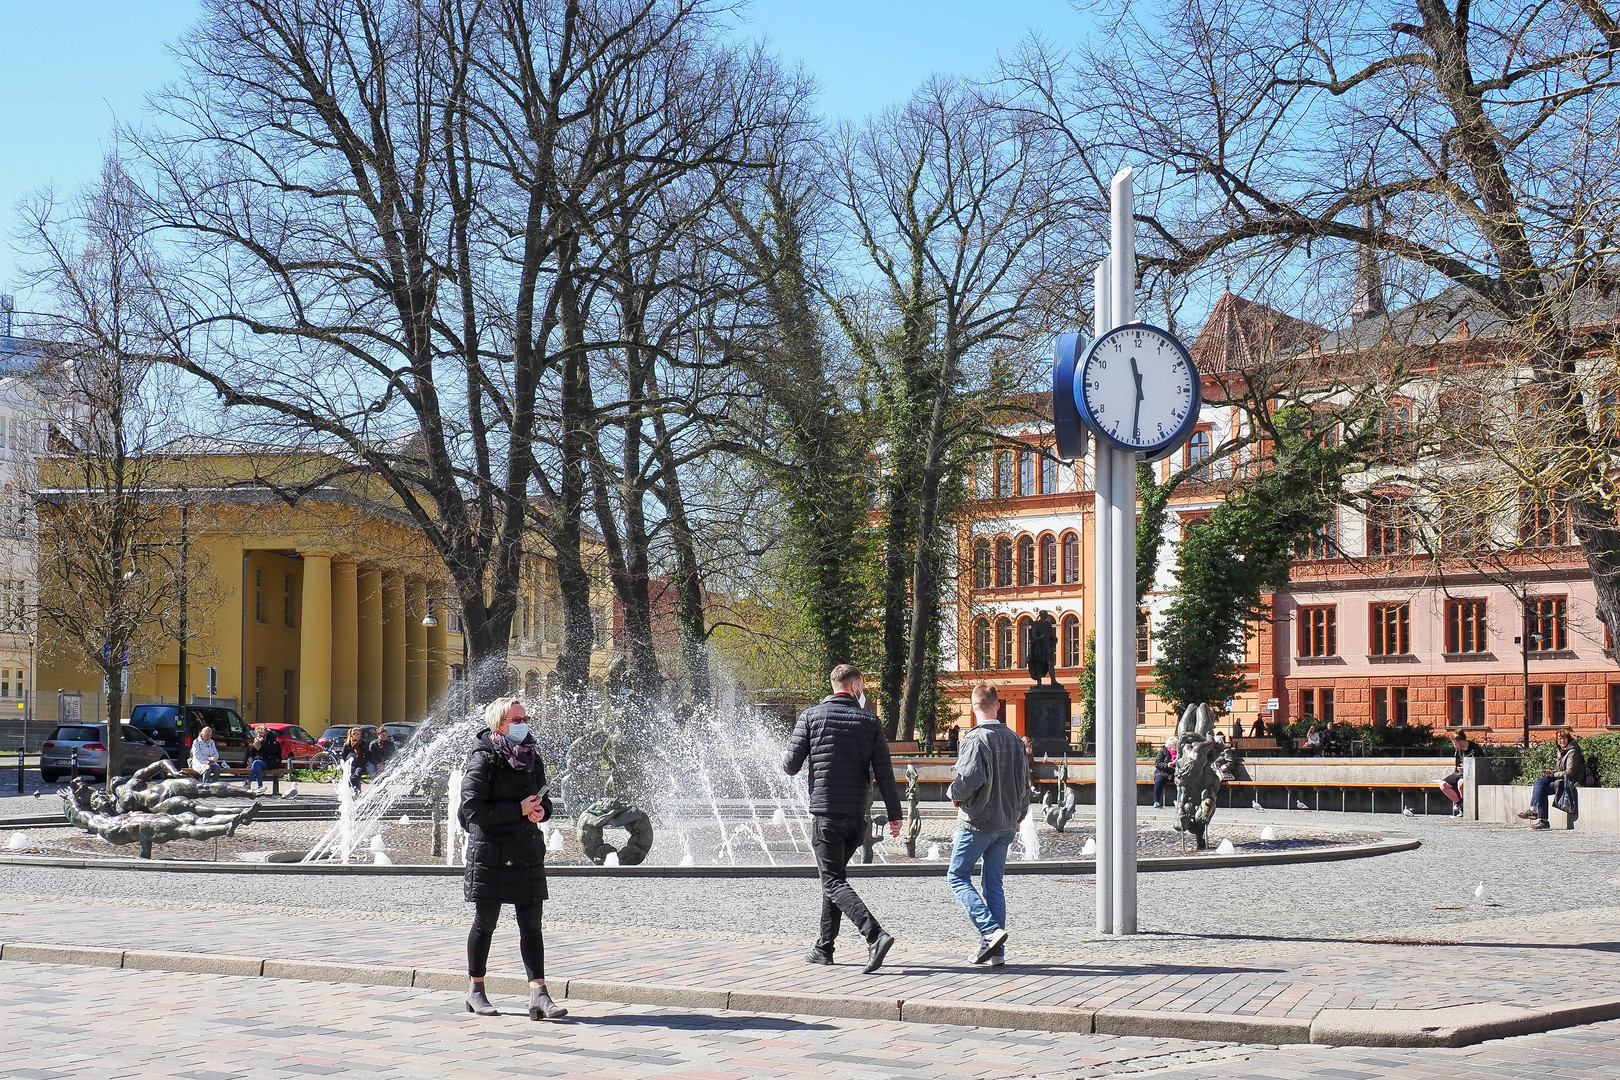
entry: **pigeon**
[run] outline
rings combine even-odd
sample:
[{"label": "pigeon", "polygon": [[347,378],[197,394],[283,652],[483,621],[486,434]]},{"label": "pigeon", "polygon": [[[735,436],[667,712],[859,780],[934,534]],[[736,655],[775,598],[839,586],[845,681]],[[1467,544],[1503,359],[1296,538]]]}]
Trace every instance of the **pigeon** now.
[{"label": "pigeon", "polygon": [[1404,816],[1411,817],[1415,817],[1414,811],[1409,807],[1403,807],[1401,812]]},{"label": "pigeon", "polygon": [[293,798],[299,795],[297,782],[293,782],[284,796],[286,798]]},{"label": "pigeon", "polygon": [[1490,890],[1482,880],[1476,887],[1474,891],[1474,896],[1482,903],[1490,903]]},{"label": "pigeon", "polygon": [[1300,810],[1308,810],[1311,808],[1301,800],[1296,799],[1296,808]]},{"label": "pigeon", "polygon": [[1252,801],[1251,805],[1254,810],[1263,810],[1264,808],[1260,802],[1256,799]]}]

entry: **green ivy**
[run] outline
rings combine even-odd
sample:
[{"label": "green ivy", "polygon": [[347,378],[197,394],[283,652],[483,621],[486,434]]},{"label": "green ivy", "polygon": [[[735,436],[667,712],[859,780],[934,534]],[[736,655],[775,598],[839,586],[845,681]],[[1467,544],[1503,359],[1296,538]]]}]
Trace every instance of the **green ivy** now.
[{"label": "green ivy", "polygon": [[1272,417],[1273,447],[1266,469],[1216,507],[1208,521],[1192,529],[1178,548],[1177,591],[1158,633],[1161,655],[1154,692],[1179,714],[1191,703],[1222,703],[1246,689],[1242,650],[1247,626],[1269,614],[1264,594],[1285,584],[1297,546],[1322,527],[1343,494],[1344,478],[1364,459],[1376,435],[1366,423],[1329,445],[1313,412],[1297,406],[1278,410]]}]

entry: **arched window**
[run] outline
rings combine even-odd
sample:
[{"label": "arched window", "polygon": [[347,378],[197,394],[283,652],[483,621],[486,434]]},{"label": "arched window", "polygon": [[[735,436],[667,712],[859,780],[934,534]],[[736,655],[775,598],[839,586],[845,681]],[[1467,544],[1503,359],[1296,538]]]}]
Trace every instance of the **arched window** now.
[{"label": "arched window", "polygon": [[1212,439],[1210,429],[1201,428],[1193,432],[1186,446],[1186,464],[1188,468],[1196,470],[1193,474],[1195,480],[1210,480],[1210,473],[1207,464],[1212,452]]},{"label": "arched window", "polygon": [[1034,584],[1035,578],[1035,546],[1032,538],[1026,535],[1019,538],[1018,543],[1018,585],[1025,586]]},{"label": "arched window", "polygon": [[973,550],[973,588],[982,589],[990,587],[991,577],[991,553],[989,541],[981,537],[975,542]]},{"label": "arched window", "polygon": [[1056,583],[1058,570],[1057,547],[1056,538],[1048,534],[1041,537],[1040,544],[1039,579],[1041,585],[1050,585]]},{"label": "arched window", "polygon": [[1072,531],[1064,534],[1062,539],[1063,551],[1063,583],[1068,584],[1078,583],[1080,575],[1080,543],[1078,534]]},{"label": "arched window", "polygon": [[995,586],[999,588],[1011,586],[1013,577],[1013,567],[1012,544],[1010,538],[1003,537],[996,540]]},{"label": "arched window", "polygon": [[991,629],[989,620],[981,617],[975,621],[974,629],[972,666],[978,670],[988,670],[991,666]]},{"label": "arched window", "polygon": [[1005,616],[996,621],[996,644],[995,667],[999,669],[1007,669],[1013,667],[1012,652],[1013,639],[1012,634],[1012,624]]},{"label": "arched window", "polygon": [[532,669],[526,672],[524,679],[524,689],[523,696],[530,701],[538,700],[540,696],[540,672]]},{"label": "arched window", "polygon": [[1062,656],[1062,666],[1072,668],[1080,667],[1082,662],[1081,649],[1080,619],[1071,613],[1063,617],[1061,624]]},{"label": "arched window", "polygon": [[1018,649],[1017,666],[1027,666],[1029,659],[1030,638],[1033,619],[1027,616],[1020,618],[1017,625],[1018,633]]},{"label": "arched window", "polygon": [[1019,487],[1018,494],[1022,496],[1034,495],[1039,493],[1037,463],[1036,456],[1032,451],[1019,451]]}]

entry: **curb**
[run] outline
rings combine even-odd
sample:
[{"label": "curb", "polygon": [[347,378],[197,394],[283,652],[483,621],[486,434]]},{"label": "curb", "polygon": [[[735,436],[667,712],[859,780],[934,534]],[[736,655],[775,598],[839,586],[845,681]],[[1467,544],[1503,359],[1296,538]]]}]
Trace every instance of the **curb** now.
[{"label": "curb", "polygon": [[[1322,1010],[1313,1018],[1268,1017],[1107,1008],[1093,1009],[989,1002],[721,989],[583,979],[551,979],[559,997],[587,1001],[721,1011],[821,1016],[832,1018],[1271,1045],[1288,1044],[1408,1048],[1455,1047],[1620,1018],[1620,997],[1578,1001],[1541,1009],[1482,1003],[1425,1010]],[[0,944],[0,961],[271,978],[461,992],[468,979],[461,971],[12,942]],[[520,996],[527,993],[527,980],[520,976],[490,974],[486,981],[491,992]]]},{"label": "curb", "polygon": [[[270,874],[305,876],[342,875],[393,877],[462,877],[464,867],[433,864],[398,864],[259,863],[71,856],[0,855],[0,865],[177,873]],[[1165,856],[1138,859],[1137,868],[1140,873],[1173,872],[1303,864],[1368,858],[1416,849],[1422,842],[1414,837],[1391,835],[1372,843],[1298,851],[1271,851],[1229,855]],[[604,866],[567,864],[547,866],[548,877],[675,878],[790,878],[815,879],[818,873],[814,865],[742,866]],[[943,877],[947,863],[939,862],[899,864],[853,864],[847,869],[850,878],[898,877]],[[1006,875],[1094,876],[1095,860],[1085,860],[1007,862]]]}]

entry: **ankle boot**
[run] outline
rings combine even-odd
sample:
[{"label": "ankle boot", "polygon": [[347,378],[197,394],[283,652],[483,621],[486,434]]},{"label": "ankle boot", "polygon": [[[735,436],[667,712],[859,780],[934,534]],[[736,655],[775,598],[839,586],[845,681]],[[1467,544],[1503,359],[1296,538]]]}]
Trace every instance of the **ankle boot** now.
[{"label": "ankle boot", "polygon": [[482,982],[472,982],[465,1001],[467,1011],[482,1016],[497,1016],[501,1014],[492,1006],[488,999]]},{"label": "ankle boot", "polygon": [[531,987],[531,992],[529,1004],[529,1015],[531,1020],[557,1020],[568,1016],[568,1010],[557,1005],[550,996],[546,987],[542,985],[538,987]]}]

